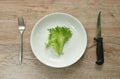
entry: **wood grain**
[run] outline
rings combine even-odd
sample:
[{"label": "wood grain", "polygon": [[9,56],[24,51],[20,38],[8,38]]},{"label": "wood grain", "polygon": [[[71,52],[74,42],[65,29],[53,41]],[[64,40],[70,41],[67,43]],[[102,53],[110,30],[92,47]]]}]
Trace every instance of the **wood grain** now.
[{"label": "wood grain", "polygon": [[[120,0],[0,0],[0,79],[120,79],[120,23]],[[88,38],[88,43],[87,48],[84,55],[80,61],[69,67],[60,69],[56,69],[48,67],[39,62],[33,54],[30,45],[30,36],[32,29],[34,25],[39,19],[48,14],[54,12],[63,12],[68,13],[74,16],[80,20],[84,26],[87,32]],[[95,43],[93,40],[96,34],[96,20],[99,9],[100,10],[102,11],[102,33],[104,40],[105,61],[105,63],[101,66],[95,65],[96,58],[95,50],[96,51]],[[19,38],[19,34],[17,24],[17,17],[19,16],[23,16],[26,24],[26,30],[24,34],[24,55],[23,64],[21,65],[18,64],[18,57],[19,43],[20,39]]]}]

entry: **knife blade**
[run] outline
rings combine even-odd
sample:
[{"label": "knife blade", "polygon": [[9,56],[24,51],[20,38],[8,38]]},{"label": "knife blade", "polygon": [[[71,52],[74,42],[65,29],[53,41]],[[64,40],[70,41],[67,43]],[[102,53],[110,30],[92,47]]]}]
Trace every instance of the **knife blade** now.
[{"label": "knife blade", "polygon": [[97,21],[97,34],[95,39],[93,40],[95,40],[97,44],[96,49],[96,53],[97,59],[96,64],[101,65],[104,63],[104,56],[103,43],[103,39],[101,35],[101,11],[99,11]]}]

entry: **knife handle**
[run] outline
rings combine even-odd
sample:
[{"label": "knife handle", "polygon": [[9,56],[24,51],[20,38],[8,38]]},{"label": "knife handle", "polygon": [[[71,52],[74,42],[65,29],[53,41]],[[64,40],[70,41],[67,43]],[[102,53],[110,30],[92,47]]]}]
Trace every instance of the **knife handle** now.
[{"label": "knife handle", "polygon": [[103,44],[103,38],[95,38],[95,39],[97,43],[96,51],[97,59],[96,64],[101,65],[104,63],[104,57]]}]

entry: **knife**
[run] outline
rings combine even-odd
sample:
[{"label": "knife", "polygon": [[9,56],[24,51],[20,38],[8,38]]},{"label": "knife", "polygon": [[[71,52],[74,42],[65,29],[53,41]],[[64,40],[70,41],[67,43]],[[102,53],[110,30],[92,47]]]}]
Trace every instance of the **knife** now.
[{"label": "knife", "polygon": [[96,64],[101,65],[104,63],[104,56],[103,43],[103,39],[101,35],[101,11],[99,11],[97,21],[97,33],[96,38],[93,39],[95,40],[97,44],[96,49],[96,53],[97,59]]}]

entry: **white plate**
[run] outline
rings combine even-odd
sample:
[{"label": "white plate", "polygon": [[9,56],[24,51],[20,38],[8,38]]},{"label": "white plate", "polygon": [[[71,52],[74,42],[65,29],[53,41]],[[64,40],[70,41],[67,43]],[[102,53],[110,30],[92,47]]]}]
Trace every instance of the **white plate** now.
[{"label": "white plate", "polygon": [[[31,46],[32,49],[34,54],[37,58],[39,60],[44,64],[51,67],[57,68],[61,68],[69,66],[73,64],[79,60],[83,54],[86,48],[87,44],[87,37],[86,32],[83,26],[79,20],[78,20],[74,17],[68,14],[64,13],[53,13],[48,15],[47,15],[38,21],[35,25],[32,31],[30,40]],[[69,40],[64,46],[63,50],[64,54],[60,56],[59,56],[55,53],[53,49],[49,48],[47,49],[45,46],[45,44],[48,40],[48,33],[49,35],[48,29],[53,28],[51,27],[55,27],[57,26],[64,26],[69,27],[72,32],[72,36]]]}]

